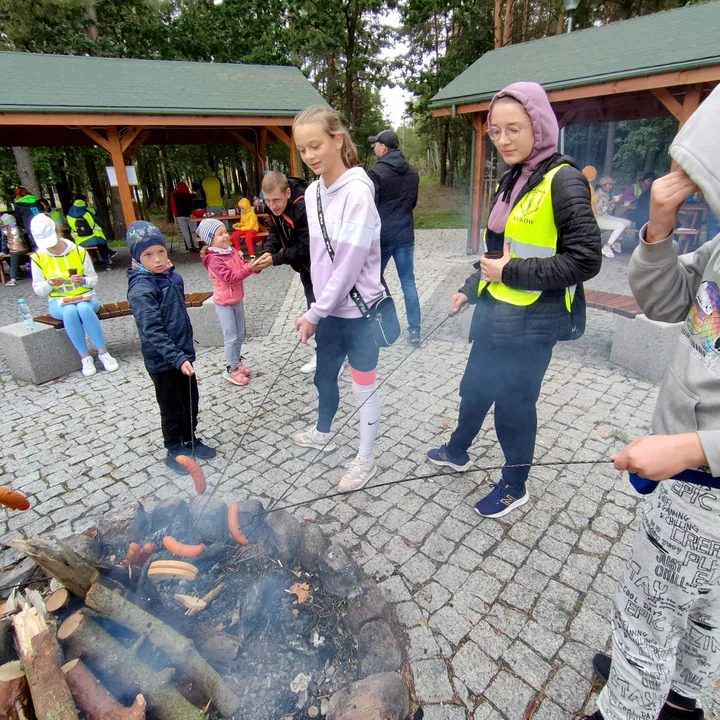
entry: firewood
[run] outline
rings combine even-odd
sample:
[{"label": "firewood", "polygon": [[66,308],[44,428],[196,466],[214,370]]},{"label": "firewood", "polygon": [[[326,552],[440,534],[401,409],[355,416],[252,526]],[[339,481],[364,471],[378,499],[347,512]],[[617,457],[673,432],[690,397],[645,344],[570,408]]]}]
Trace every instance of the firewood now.
[{"label": "firewood", "polygon": [[144,611],[117,593],[108,589],[99,583],[94,583],[85,597],[86,605],[102,615],[111,619],[138,634],[144,634],[152,644],[165,652],[170,659],[213,703],[216,709],[225,717],[232,715],[239,707],[239,699],[218,674],[198,652],[191,641],[157,618]]},{"label": "firewood", "polygon": [[190,616],[194,616],[208,605],[212,603],[222,592],[226,586],[224,583],[220,583],[214,588],[205,595],[201,599],[205,604],[204,606],[196,609],[189,609],[186,615]]},{"label": "firewood", "polygon": [[0,666],[0,717],[9,720],[30,720],[32,713],[28,686],[26,677],[22,669],[20,661],[13,661]]},{"label": "firewood", "polygon": [[8,618],[0,620],[0,665],[16,659],[18,659],[13,646],[12,631],[12,619]]},{"label": "firewood", "polygon": [[62,669],[69,687],[77,705],[83,712],[88,720],[145,720],[146,710],[146,703],[142,694],[138,694],[131,708],[126,708],[109,693],[93,674],[78,658],[65,664]]},{"label": "firewood", "polygon": [[52,613],[58,612],[68,605],[70,598],[70,594],[68,590],[64,588],[59,588],[50,595],[45,602],[47,610]]},{"label": "firewood", "polygon": [[13,619],[17,650],[29,685],[34,710],[38,720],[78,720],[78,713],[61,669],[62,653],[57,641],[54,622],[45,609],[42,598],[36,590],[26,590],[26,601],[21,601],[23,608]]},{"label": "firewood", "polygon": [[171,667],[158,673],[137,659],[134,653],[113,638],[91,619],[80,612],[75,612],[61,624],[58,631],[58,637],[65,647],[70,657],[77,658],[81,656],[96,669],[117,679],[123,686],[136,693],[142,693],[147,703],[148,712],[160,720],[207,720],[206,715],[199,709],[187,701],[169,681],[175,672]]},{"label": "firewood", "polygon": [[175,594],[173,598],[187,609],[190,610],[200,611],[206,607],[206,603],[205,601],[193,596],[182,594]]}]

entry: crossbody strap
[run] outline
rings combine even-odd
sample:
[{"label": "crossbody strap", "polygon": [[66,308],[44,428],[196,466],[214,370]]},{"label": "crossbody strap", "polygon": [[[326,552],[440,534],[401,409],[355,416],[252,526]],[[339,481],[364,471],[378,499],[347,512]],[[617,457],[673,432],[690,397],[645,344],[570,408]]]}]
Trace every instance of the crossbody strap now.
[{"label": "crossbody strap", "polygon": [[[327,251],[332,261],[334,262],[335,253],[333,249],[327,232],[322,205],[320,181],[318,181],[317,188],[317,212],[320,225]],[[367,319],[372,319],[372,316],[367,306],[354,285],[349,291],[349,295],[355,303],[363,316]]]}]

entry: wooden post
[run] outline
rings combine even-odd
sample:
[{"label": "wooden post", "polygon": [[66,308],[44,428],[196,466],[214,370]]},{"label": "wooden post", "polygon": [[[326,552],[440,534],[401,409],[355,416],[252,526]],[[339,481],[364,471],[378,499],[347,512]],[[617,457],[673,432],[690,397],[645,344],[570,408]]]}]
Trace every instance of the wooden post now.
[{"label": "wooden post", "polygon": [[118,128],[114,126],[109,126],[106,128],[112,161],[117,178],[119,194],[126,228],[136,219],[131,190],[127,177],[125,169],[125,160],[123,154],[121,142],[118,133]]},{"label": "wooden post", "polygon": [[265,168],[266,158],[267,134],[268,133],[267,128],[263,127],[259,131],[257,156],[258,158],[257,170],[258,174],[258,188],[261,188],[263,176]]},{"label": "wooden post", "polygon": [[292,176],[299,177],[299,170],[298,151],[293,138],[291,145],[289,149],[290,161],[290,173]]},{"label": "wooden post", "polygon": [[682,109],[680,113],[678,130],[680,130],[694,112],[699,107],[701,95],[702,87],[701,85],[692,85],[687,87],[683,100]]},{"label": "wooden post", "polygon": [[475,133],[474,162],[474,170],[472,183],[471,204],[471,233],[470,237],[472,253],[479,253],[481,240],[480,234],[481,228],[482,205],[485,177],[485,165],[487,140],[486,131],[487,112],[475,112],[472,120]]}]

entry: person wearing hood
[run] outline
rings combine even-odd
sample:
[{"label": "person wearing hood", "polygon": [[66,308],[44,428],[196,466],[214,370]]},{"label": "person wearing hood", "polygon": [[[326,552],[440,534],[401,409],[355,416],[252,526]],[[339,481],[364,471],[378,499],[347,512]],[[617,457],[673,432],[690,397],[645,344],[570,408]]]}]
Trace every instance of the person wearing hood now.
[{"label": "person wearing hood", "polygon": [[720,234],[692,253],[681,255],[673,236],[681,207],[688,197],[701,189],[710,209],[720,212],[720,146],[717,129],[720,113],[720,88],[715,88],[678,133],[669,150],[678,168],[652,183],[649,222],[639,231],[639,243],[629,262],[629,282],[636,301],[650,320],[682,324],[675,350],[660,387],[649,435],[636,439],[612,458],[616,469],[629,472],[634,487],[648,495],[625,570],[617,588],[612,613],[612,660],[599,653],[592,661],[598,675],[608,681],[589,720],[627,720],[641,718],[664,720],[702,720],[704,713],[696,704],[712,690],[720,674],[720,586],[718,578],[720,491]]},{"label": "person wearing hood", "polygon": [[168,258],[165,236],[154,224],[143,220],[131,222],[125,238],[132,258],[132,264],[128,271],[128,301],[137,326],[145,366],[155,387],[156,397],[160,410],[163,439],[166,450],[165,465],[181,475],[187,475],[188,471],[176,461],[177,455],[193,455],[197,458],[208,459],[215,457],[216,450],[206,445],[196,435],[199,400],[197,381],[193,364],[196,357],[193,340],[193,330],[185,303],[184,282]]},{"label": "person wearing hood", "polygon": [[170,195],[169,201],[172,214],[183,238],[187,252],[198,252],[198,246],[193,236],[189,220],[193,207],[193,197],[186,183],[182,180]]},{"label": "person wearing hood", "polygon": [[118,364],[108,351],[98,316],[99,302],[94,291],[98,281],[90,256],[85,249],[58,235],[56,223],[48,214],[38,214],[31,220],[30,229],[39,250],[30,254],[33,290],[39,297],[49,297],[48,312],[54,319],[62,320],[68,337],[81,357],[81,369],[84,376],[89,377],[96,373],[95,362],[87,347],[86,332],[98,351],[98,358],[107,372],[118,370]]},{"label": "person wearing hood", "polygon": [[367,172],[375,187],[375,201],[381,221],[381,272],[383,276],[389,260],[393,257],[403,293],[408,323],[408,342],[414,345],[420,345],[421,316],[419,300],[414,275],[414,233],[413,212],[418,200],[419,177],[417,171],[402,155],[396,133],[391,130],[385,130],[368,138],[378,160]]},{"label": "person wearing hood", "polygon": [[233,225],[234,231],[231,237],[232,244],[237,252],[242,252],[240,246],[241,241],[245,242],[248,253],[249,259],[255,260],[254,239],[259,230],[259,224],[257,216],[252,207],[250,201],[244,197],[239,200],[237,208],[240,215],[240,221]]},{"label": "person wearing hood", "polygon": [[37,247],[30,229],[31,221],[35,216],[44,212],[44,210],[37,197],[31,193],[28,189],[23,186],[18,186],[15,191],[15,199],[14,210],[17,228],[28,240],[33,249]]},{"label": "person wearing hood", "polygon": [[106,270],[110,269],[112,263],[111,259],[116,253],[109,248],[103,229],[94,213],[87,205],[86,196],[78,195],[75,200],[67,215],[67,221],[72,237],[76,244],[85,247],[96,247],[100,254],[102,262]]},{"label": "person wearing hood", "polygon": [[483,517],[500,517],[529,501],[526,483],[533,458],[537,426],[536,402],[556,341],[578,338],[584,330],[585,308],[582,283],[598,274],[602,261],[599,229],[592,213],[588,183],[571,159],[557,153],[559,125],[543,87],[533,82],[515,82],[494,96],[488,115],[488,134],[509,168],[502,178],[492,202],[485,237],[485,254],[463,286],[451,299],[451,315],[475,305],[469,339],[473,344],[460,388],[461,401],[458,424],[448,443],[427,453],[430,462],[464,472],[473,466],[468,451],[493,403],[495,427],[506,465],[490,493],[474,506]]},{"label": "person wearing hood", "polygon": [[331,426],[339,405],[338,375],[347,356],[352,377],[352,389],[359,407],[360,433],[359,452],[338,484],[340,492],[349,492],[364,487],[377,471],[374,450],[381,414],[380,394],[376,382],[376,369],[380,351],[373,337],[370,322],[364,317],[350,293],[353,289],[369,308],[385,294],[380,275],[380,220],[374,201],[374,185],[360,166],[357,150],[348,131],[341,123],[336,113],[324,107],[313,106],[300,113],[294,121],[293,135],[302,159],[319,178],[308,187],[305,198],[310,242],[310,269],[315,300],[305,314],[297,320],[296,327],[304,344],[315,333],[317,349],[317,364],[314,381],[319,393],[319,417],[316,426],[297,433],[292,438],[297,445],[325,451],[333,448]]}]

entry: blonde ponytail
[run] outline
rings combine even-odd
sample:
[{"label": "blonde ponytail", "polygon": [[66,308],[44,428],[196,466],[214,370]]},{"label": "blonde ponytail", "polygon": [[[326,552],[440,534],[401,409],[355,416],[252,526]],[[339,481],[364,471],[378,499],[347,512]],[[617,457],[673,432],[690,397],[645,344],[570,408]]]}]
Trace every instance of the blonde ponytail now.
[{"label": "blonde ponytail", "polygon": [[294,120],[293,128],[303,124],[316,123],[321,124],[326,133],[332,137],[338,135],[342,136],[341,157],[345,168],[351,168],[360,164],[357,148],[349,133],[348,129],[344,126],[336,112],[323,106],[311,106],[300,113]]}]

